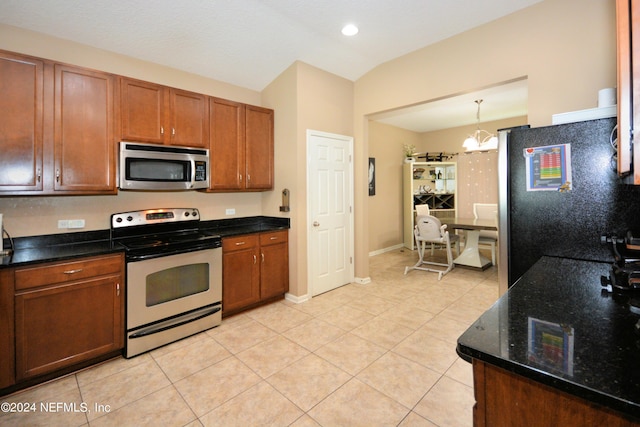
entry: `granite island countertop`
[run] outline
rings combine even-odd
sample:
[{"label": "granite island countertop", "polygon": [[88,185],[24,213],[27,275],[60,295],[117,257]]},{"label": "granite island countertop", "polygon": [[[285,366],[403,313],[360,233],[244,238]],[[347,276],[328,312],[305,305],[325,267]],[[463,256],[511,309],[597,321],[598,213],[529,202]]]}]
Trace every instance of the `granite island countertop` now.
[{"label": "granite island countertop", "polygon": [[464,360],[476,359],[622,413],[640,419],[640,337],[634,329],[640,317],[640,312],[629,305],[629,296],[615,296],[602,290],[601,276],[609,276],[610,264],[550,257],[543,257],[518,281],[458,339],[457,352]]},{"label": "granite island countertop", "polygon": [[[109,229],[93,231],[55,234],[40,236],[17,237],[13,239],[15,249],[11,256],[0,257],[0,268],[16,267],[31,264],[64,260],[87,256],[94,256],[122,252],[122,247],[111,242]],[[280,230],[290,228],[290,218],[284,218],[264,216],[256,216],[217,220],[206,220],[200,221],[199,228],[218,234],[223,238],[237,235]],[[7,247],[8,240],[5,238],[5,247]]]}]

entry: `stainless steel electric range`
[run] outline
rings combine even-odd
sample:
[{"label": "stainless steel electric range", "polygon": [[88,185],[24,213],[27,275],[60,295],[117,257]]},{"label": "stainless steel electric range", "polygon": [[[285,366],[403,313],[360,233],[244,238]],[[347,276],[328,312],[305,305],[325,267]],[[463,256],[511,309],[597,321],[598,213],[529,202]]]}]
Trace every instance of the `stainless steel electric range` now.
[{"label": "stainless steel electric range", "polygon": [[129,358],[166,344],[219,325],[221,321],[222,307],[222,259],[221,236],[200,230],[200,214],[196,208],[173,208],[169,209],[154,209],[113,214],[111,218],[111,233],[112,245],[125,249],[126,275],[126,324],[125,357]]}]

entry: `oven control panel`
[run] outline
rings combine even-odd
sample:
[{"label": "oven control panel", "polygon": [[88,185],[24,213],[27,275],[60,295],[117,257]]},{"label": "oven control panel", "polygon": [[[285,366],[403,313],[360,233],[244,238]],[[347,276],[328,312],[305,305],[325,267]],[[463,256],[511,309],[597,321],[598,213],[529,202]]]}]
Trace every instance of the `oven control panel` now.
[{"label": "oven control panel", "polygon": [[171,208],[167,209],[155,209],[136,211],[118,213],[111,215],[111,228],[117,228],[134,226],[158,224],[174,222],[197,221],[200,219],[199,211],[195,208]]}]

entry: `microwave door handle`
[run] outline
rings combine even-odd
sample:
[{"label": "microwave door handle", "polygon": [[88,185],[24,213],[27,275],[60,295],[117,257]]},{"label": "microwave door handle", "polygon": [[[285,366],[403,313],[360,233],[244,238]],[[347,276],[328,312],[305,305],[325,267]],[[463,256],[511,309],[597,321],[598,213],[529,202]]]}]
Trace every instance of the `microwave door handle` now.
[{"label": "microwave door handle", "polygon": [[189,185],[188,183],[189,188],[192,188],[194,186],[196,177],[196,164],[195,160],[192,159],[191,162],[191,179]]}]

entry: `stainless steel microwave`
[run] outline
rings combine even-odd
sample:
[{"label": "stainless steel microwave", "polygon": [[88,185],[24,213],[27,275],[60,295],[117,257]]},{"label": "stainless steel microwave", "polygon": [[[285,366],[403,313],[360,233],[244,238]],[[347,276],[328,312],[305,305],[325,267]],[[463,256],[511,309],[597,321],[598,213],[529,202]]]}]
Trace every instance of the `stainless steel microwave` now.
[{"label": "stainless steel microwave", "polygon": [[205,189],[209,187],[209,150],[200,148],[185,147],[129,142],[122,141],[120,145],[119,180],[119,186],[121,190],[178,191],[183,190]]}]

